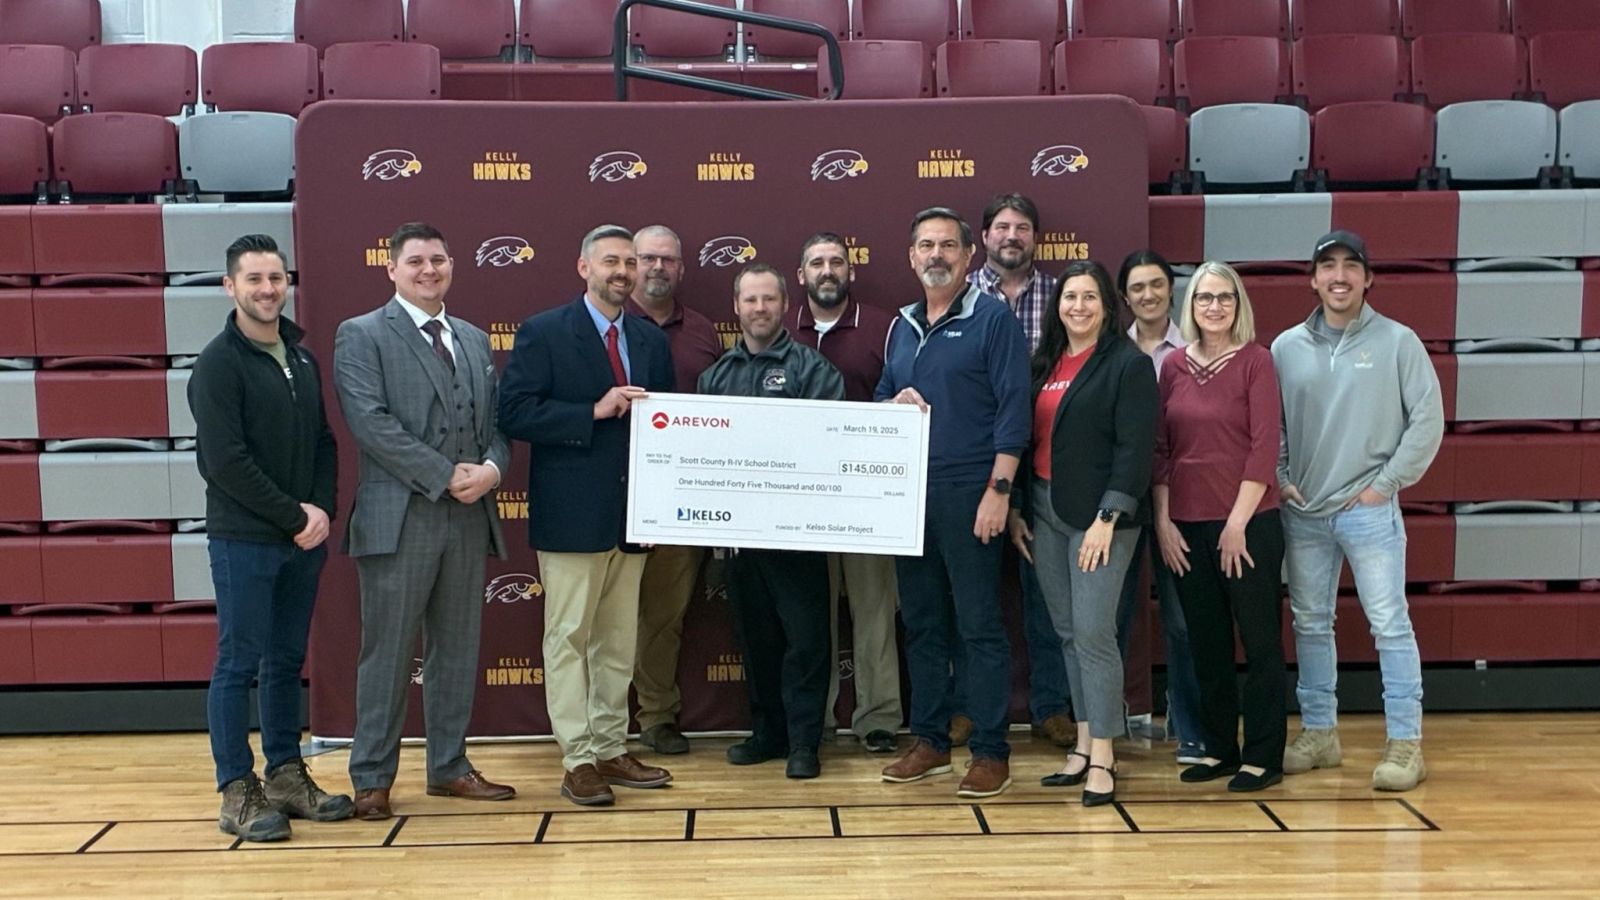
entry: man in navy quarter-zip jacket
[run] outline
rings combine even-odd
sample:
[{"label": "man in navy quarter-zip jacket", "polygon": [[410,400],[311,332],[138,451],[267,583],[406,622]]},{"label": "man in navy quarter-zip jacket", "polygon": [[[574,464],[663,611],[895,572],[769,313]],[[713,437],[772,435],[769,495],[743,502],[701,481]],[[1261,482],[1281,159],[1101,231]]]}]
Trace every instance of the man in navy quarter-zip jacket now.
[{"label": "man in navy quarter-zip jacket", "polygon": [[917,742],[907,754],[883,771],[884,781],[907,782],[950,772],[950,662],[956,654],[965,654],[967,713],[973,721],[972,763],[956,794],[964,799],[995,796],[1009,787],[1009,747],[1005,736],[1010,690],[1010,646],[1001,619],[998,590],[1005,519],[1018,462],[1030,438],[1028,347],[1021,325],[1004,302],[967,283],[966,274],[975,250],[971,227],[953,210],[935,206],[913,217],[909,260],[925,291],[924,299],[902,308],[888,335],[884,372],[874,396],[877,400],[916,404],[931,416],[923,556],[896,559],[912,691],[911,730]]}]

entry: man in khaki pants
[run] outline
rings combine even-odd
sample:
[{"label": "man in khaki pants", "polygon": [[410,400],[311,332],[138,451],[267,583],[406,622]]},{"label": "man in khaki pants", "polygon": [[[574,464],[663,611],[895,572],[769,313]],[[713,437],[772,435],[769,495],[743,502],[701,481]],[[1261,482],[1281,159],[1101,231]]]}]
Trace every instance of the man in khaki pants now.
[{"label": "man in khaki pants", "polygon": [[643,548],[624,543],[631,401],[650,391],[671,391],[674,381],[668,339],[653,322],[623,313],[638,271],[631,233],[617,225],[595,227],[584,239],[576,269],[587,285],[585,293],[572,302],[529,318],[519,329],[501,389],[501,426],[506,435],[532,444],[528,490],[530,544],[537,549],[545,592],[544,653],[546,699],[551,725],[563,754],[562,796],[582,806],[614,803],[611,785],[654,789],[671,781],[668,771],[642,764],[625,750],[628,690],[634,667]]}]

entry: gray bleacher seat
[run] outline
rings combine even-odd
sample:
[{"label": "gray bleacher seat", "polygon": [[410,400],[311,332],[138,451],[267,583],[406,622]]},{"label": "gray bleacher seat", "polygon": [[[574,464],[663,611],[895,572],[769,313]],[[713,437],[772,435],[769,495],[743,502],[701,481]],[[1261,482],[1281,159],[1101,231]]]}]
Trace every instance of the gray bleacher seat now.
[{"label": "gray bleacher seat", "polygon": [[1582,179],[1600,179],[1600,100],[1588,100],[1573,103],[1563,108],[1559,114],[1559,165],[1572,168],[1574,177]]},{"label": "gray bleacher seat", "polygon": [[1582,543],[1579,578],[1586,580],[1593,579],[1600,579],[1600,514],[1590,511],[1580,515],[1582,526]]},{"label": "gray bleacher seat", "polygon": [[187,399],[187,390],[191,373],[190,369],[169,369],[166,374],[167,389],[166,393],[169,436],[176,437],[193,437],[196,432],[196,426]]},{"label": "gray bleacher seat", "polygon": [[196,461],[196,452],[173,451],[163,454],[168,458],[169,466],[171,517],[181,519],[199,519],[205,517],[204,481],[199,474]]},{"label": "gray bleacher seat", "polygon": [[1582,255],[1588,203],[1583,191],[1501,190],[1471,190],[1456,193],[1459,205],[1456,258],[1460,260],[1515,257],[1572,257]]},{"label": "gray bleacher seat", "polygon": [[[295,270],[292,203],[165,203],[161,209],[166,271],[173,274],[172,284],[219,283],[224,270],[226,249],[240,235],[263,232],[274,237],[285,256],[288,270]],[[214,326],[208,323],[209,334],[214,335],[222,320],[219,314]],[[172,322],[169,315],[168,322],[170,343]]]},{"label": "gray bleacher seat", "polygon": [[1582,336],[1584,276],[1579,271],[1562,272],[1493,272],[1459,273],[1457,279],[1456,337],[1460,339],[1536,338],[1576,339]]},{"label": "gray bleacher seat", "polygon": [[[42,519],[48,521],[130,519],[135,520],[168,519],[174,516],[169,452],[133,451],[129,452],[65,452],[40,454],[39,473]],[[187,454],[193,469],[192,454]]]},{"label": "gray bleacher seat", "polygon": [[1456,421],[1519,420],[1575,420],[1584,418],[1586,354],[1573,352],[1463,354],[1457,357]]},{"label": "gray bleacher seat", "polygon": [[1585,352],[1580,354],[1583,360],[1583,392],[1580,418],[1587,420],[1600,420],[1600,352]]},{"label": "gray bleacher seat", "polygon": [[1455,580],[1565,580],[1581,578],[1584,539],[1581,514],[1540,513],[1459,515],[1455,517],[1456,530]]},{"label": "gray bleacher seat", "polygon": [[1541,103],[1507,100],[1456,102],[1438,110],[1436,120],[1435,166],[1448,170],[1449,181],[1512,181],[1537,179],[1544,168],[1555,165],[1557,144],[1557,116],[1554,110]]},{"label": "gray bleacher seat", "polygon": [[294,135],[296,118],[279,113],[235,111],[192,116],[182,121],[178,126],[179,156],[182,163],[182,177],[195,182],[200,192],[283,192],[289,190],[294,176]]},{"label": "gray bleacher seat", "polygon": [[176,534],[171,536],[171,554],[173,581],[173,602],[179,602],[215,599],[215,591],[209,567],[208,540],[206,534]]},{"label": "gray bleacher seat", "polygon": [[[166,335],[166,354],[173,357],[191,356],[199,353],[221,330],[227,317],[234,308],[232,301],[220,286],[167,287],[163,292],[163,307]],[[295,315],[295,292],[291,287],[282,314],[292,319]]]},{"label": "gray bleacher seat", "polygon": [[1300,171],[1308,168],[1310,157],[1310,118],[1304,110],[1288,105],[1250,103],[1210,106],[1193,113],[1190,118],[1189,143],[1190,169],[1210,184],[1263,184],[1292,182]]},{"label": "gray bleacher seat", "polygon": [[1333,197],[1327,193],[1274,193],[1270,194],[1207,197],[1204,207],[1204,253],[1206,258],[1227,260],[1235,262],[1304,259],[1306,248],[1331,229]]},{"label": "gray bleacher seat", "polygon": [[30,440],[39,438],[38,410],[35,389],[35,374],[32,370],[20,371],[0,371],[0,440]]}]

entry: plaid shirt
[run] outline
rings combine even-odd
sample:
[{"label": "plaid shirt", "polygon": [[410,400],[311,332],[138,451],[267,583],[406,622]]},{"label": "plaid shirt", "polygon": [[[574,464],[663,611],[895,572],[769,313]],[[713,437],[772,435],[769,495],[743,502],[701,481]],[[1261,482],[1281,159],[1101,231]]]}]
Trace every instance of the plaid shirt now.
[{"label": "plaid shirt", "polygon": [[1015,298],[1004,296],[1000,289],[1000,274],[986,265],[970,273],[969,282],[976,285],[981,290],[1004,300],[1018,318],[1027,337],[1030,354],[1037,348],[1041,338],[1043,312],[1052,305],[1056,293],[1057,279],[1035,267],[1031,281]]}]

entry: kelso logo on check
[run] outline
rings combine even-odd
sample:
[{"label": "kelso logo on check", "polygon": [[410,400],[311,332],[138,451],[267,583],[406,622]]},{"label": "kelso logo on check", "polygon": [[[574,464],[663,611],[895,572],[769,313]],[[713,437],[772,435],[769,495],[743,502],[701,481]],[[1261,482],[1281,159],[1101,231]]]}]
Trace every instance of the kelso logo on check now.
[{"label": "kelso logo on check", "polygon": [[669,415],[664,412],[657,412],[651,416],[651,425],[658,430],[663,430],[670,426],[677,427],[705,428],[726,429],[731,427],[731,419],[726,417],[714,417]]},{"label": "kelso logo on check", "polygon": [[732,511],[724,510],[694,509],[682,507],[677,507],[677,520],[689,522],[729,522],[732,518]]}]

